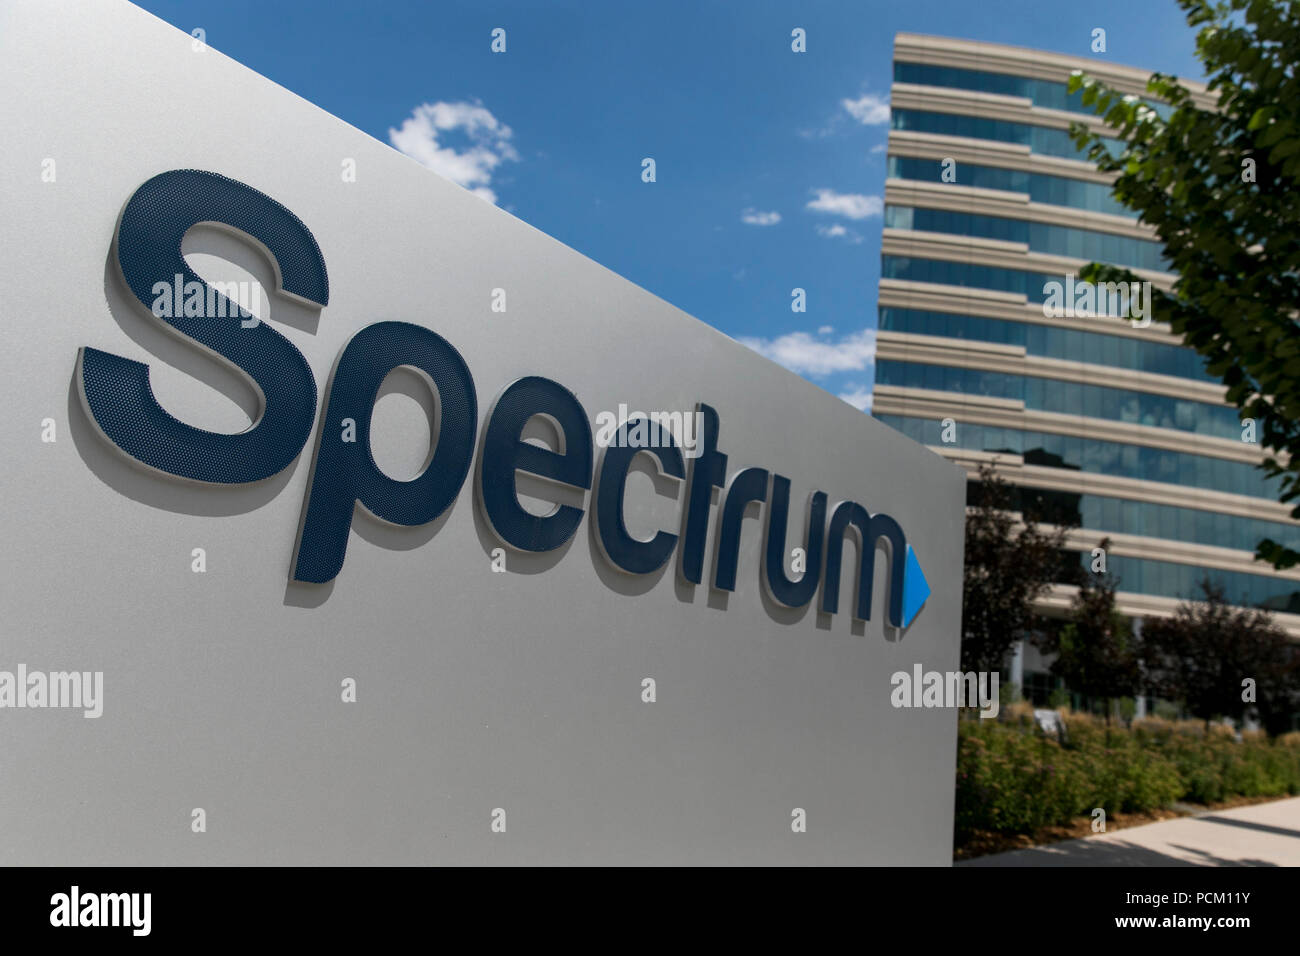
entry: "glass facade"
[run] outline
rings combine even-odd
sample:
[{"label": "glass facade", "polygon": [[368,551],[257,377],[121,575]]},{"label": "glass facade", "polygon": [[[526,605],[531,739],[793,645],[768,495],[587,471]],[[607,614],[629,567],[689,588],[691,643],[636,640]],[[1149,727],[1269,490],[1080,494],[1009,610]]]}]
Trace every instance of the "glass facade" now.
[{"label": "glass facade", "polygon": [[[960,368],[928,361],[877,360],[876,383],[906,389],[1018,400],[1026,410],[1070,415],[1100,438],[1086,438],[1026,428],[1015,406],[1005,411],[1008,427],[965,423],[957,400],[950,414],[928,394],[924,416],[876,413],[879,420],[932,447],[1017,455],[1036,468],[1036,482],[1060,470],[1062,487],[1013,489],[1029,514],[1095,532],[1233,549],[1244,556],[1240,571],[1208,571],[1240,603],[1300,614],[1300,583],[1279,577],[1269,566],[1245,561],[1263,538],[1300,548],[1300,522],[1223,514],[1191,505],[1210,502],[1194,491],[1219,492],[1276,502],[1280,482],[1252,463],[1220,457],[1211,440],[1243,438],[1239,410],[1221,403],[1147,391],[1141,378],[1123,388],[1096,383],[1109,368],[1216,384],[1199,355],[1153,331],[1143,336],[1107,333],[1105,325],[1126,319],[1088,319],[1081,329],[970,314],[881,306],[878,314],[880,331],[941,337],[959,348],[962,341],[1020,346],[1027,356],[1074,362],[1082,382],[994,370],[1005,361],[970,350],[962,361],[991,368]],[[1029,268],[1033,254],[1100,262],[1152,272],[1169,272],[1162,243],[1115,233],[1095,223],[1071,224],[1065,209],[1135,218],[1103,184],[1085,181],[1084,167],[1062,163],[1050,174],[1017,167],[1016,153],[990,144],[1015,144],[1035,156],[1087,162],[1067,131],[1042,125],[1047,117],[1007,100],[994,119],[977,103],[965,104],[943,92],[958,90],[1017,97],[1039,108],[1094,115],[1065,85],[1069,68],[1063,65],[1059,81],[997,72],[999,55],[982,46],[969,48],[989,70],[895,62],[894,81],[911,85],[908,107],[891,110],[891,129],[968,139],[963,155],[988,160],[943,165],[943,159],[888,155],[889,179],[958,185],[999,192],[1064,210],[1059,221],[1030,222],[1008,207],[995,215],[971,212],[969,198],[958,192],[947,202],[941,190],[926,191],[926,207],[891,201],[884,210],[884,227],[892,230],[1021,244],[1024,268],[986,266],[959,252],[960,262],[915,255],[882,254],[881,278],[925,283],[933,287],[1018,294],[1032,307],[1054,297],[1066,276]],[[1122,591],[1180,600],[1195,596],[1206,570],[1189,561],[1126,557],[1111,552],[1107,562]],[[1078,492],[1080,474],[1160,482],[1174,505],[1125,499],[1120,493],[1086,494]],[[1107,423],[1144,425],[1183,434],[1174,452],[1107,429]],[[1072,584],[1076,559],[1086,567],[1092,556],[1070,554],[1058,580]],[[1125,302],[1094,302],[1093,312],[1122,316]],[[1115,156],[1123,144],[1111,136],[1103,144]],[[1164,116],[1170,112],[1165,104],[1148,103]],[[961,308],[981,311],[969,296]],[[1026,61],[1017,55],[1014,69],[1024,69]],[[949,55],[947,43],[934,54]],[[1019,257],[1011,246],[1008,263]],[[927,86],[935,94],[925,105]]]},{"label": "glass facade", "polygon": [[[1056,523],[1072,521],[1082,528],[1109,533],[1123,533],[1249,551],[1253,551],[1260,540],[1270,538],[1292,548],[1300,548],[1300,524],[1246,517],[1171,505],[1139,501],[1109,496],[1039,489],[1013,489],[1014,507],[1040,521]],[[975,504],[977,484],[969,484],[968,503]]]},{"label": "glass facade", "polygon": [[[1195,598],[1200,594],[1198,583],[1207,575],[1222,585],[1229,601],[1245,606],[1254,606],[1292,613],[1300,613],[1300,582],[1270,576],[1216,569],[1208,570],[1196,566],[1156,560],[1109,555],[1106,570],[1118,580],[1119,590],[1179,599]],[[1086,570],[1091,559],[1091,554],[1081,553],[1081,563]]]},{"label": "glass facade", "polygon": [[1102,365],[1203,381],[1218,381],[1205,371],[1203,359],[1190,349],[1128,337],[1038,324],[943,312],[882,307],[879,311],[878,326],[882,331],[893,331],[1024,347],[1028,355]]},{"label": "glass facade", "polygon": [[[953,167],[954,183],[962,186],[1028,194],[1032,202],[1136,218],[1133,213],[1114,198],[1108,185],[1064,177],[962,162]],[[943,168],[941,160],[891,156],[887,159],[889,178],[943,183]]]},{"label": "glass facade", "polygon": [[[1055,82],[998,73],[924,64],[896,62],[894,66],[894,82],[949,88],[1027,98],[1039,107],[1093,115],[1093,108],[1082,105],[1082,92],[1069,94],[1066,82]],[[1148,104],[1164,118],[1170,114],[1169,105],[1147,100]]]},{"label": "glass facade", "polygon": [[1198,433],[1222,438],[1239,439],[1243,430],[1236,408],[1145,392],[970,368],[883,359],[876,363],[876,381],[881,384],[1019,400],[1029,409]]},{"label": "glass facade", "polygon": [[878,419],[918,441],[933,446],[1015,454],[1023,457],[1026,463],[1119,477],[1139,479],[1276,500],[1279,479],[1269,479],[1262,470],[1252,465],[1204,455],[1172,451],[1132,444],[1022,429],[957,422],[954,442],[944,443],[941,420],[878,413]]},{"label": "glass facade", "polygon": [[1031,251],[1124,265],[1154,271],[1168,271],[1168,263],[1156,242],[1108,233],[1017,219],[919,207],[890,205],[885,208],[884,223],[885,227],[964,236],[971,236],[1027,244]]},{"label": "glass facade", "polygon": [[887,278],[991,290],[1025,295],[1029,303],[1043,303],[1050,293],[1044,288],[1048,282],[1064,282],[1064,275],[1024,270],[994,267],[955,261],[936,260],[907,256],[885,255],[882,259],[882,277]]},{"label": "glass facade", "polygon": [[[1085,151],[1080,151],[1066,130],[994,119],[939,112],[905,109],[891,110],[891,129],[1004,142],[1027,146],[1034,154],[1086,161]],[[1121,141],[1112,138],[1103,138],[1104,145],[1114,156],[1122,151]]]}]

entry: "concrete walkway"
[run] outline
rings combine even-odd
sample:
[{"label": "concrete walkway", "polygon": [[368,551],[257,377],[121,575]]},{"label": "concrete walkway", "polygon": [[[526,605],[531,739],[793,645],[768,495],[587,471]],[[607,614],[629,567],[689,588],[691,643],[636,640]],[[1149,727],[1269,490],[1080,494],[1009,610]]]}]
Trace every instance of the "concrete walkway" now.
[{"label": "concrete walkway", "polygon": [[960,866],[1114,866],[1135,867],[1184,866],[1300,866],[1300,797],[1223,811],[1213,811],[1046,846],[997,854],[956,863]]}]

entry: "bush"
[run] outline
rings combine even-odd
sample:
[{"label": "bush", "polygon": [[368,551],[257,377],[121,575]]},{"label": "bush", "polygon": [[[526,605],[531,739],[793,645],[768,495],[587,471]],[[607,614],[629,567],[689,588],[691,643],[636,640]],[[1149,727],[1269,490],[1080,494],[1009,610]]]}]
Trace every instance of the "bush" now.
[{"label": "bush", "polygon": [[1230,728],[1156,717],[1135,721],[1130,729],[1110,725],[1088,714],[1064,714],[1068,737],[1065,746],[1038,732],[1028,707],[1018,706],[1005,710],[1002,720],[960,721],[956,791],[956,833],[960,844],[975,830],[1026,834],[1044,826],[1065,824],[1101,806],[1108,815],[1155,810],[1179,800],[1210,804],[1231,797],[1283,796],[1300,793],[1300,731],[1269,740],[1264,734],[1248,733],[1238,742]]}]

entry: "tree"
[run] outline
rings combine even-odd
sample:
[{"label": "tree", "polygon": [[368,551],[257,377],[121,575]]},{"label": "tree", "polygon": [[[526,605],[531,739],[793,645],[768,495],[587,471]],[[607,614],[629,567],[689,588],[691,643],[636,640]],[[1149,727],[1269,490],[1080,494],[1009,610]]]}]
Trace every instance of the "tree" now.
[{"label": "tree", "polygon": [[1018,518],[1013,509],[1016,503],[1014,490],[988,465],[982,465],[966,520],[961,663],[964,671],[994,671],[1000,669],[1014,643],[1039,622],[1032,606],[1061,575],[1061,554],[1068,528],[1063,525],[1048,533],[1034,520],[1032,508]]},{"label": "tree", "polygon": [[[1065,624],[1045,632],[1038,644],[1045,652],[1057,655],[1049,669],[1076,692],[1105,701],[1105,718],[1110,721],[1112,700],[1137,696],[1141,685],[1140,658],[1129,621],[1116,610],[1115,593],[1119,584],[1112,574],[1102,570],[1084,575]],[[1099,545],[1103,553],[1109,550],[1110,538],[1104,538]]]},{"label": "tree", "polygon": [[[1228,603],[1222,588],[1207,576],[1199,584],[1201,599],[1182,602],[1172,618],[1146,618],[1143,627],[1143,667],[1147,684],[1153,692],[1167,699],[1181,701],[1188,711],[1205,721],[1224,716],[1238,721],[1255,708],[1260,721],[1271,734],[1287,730],[1291,714],[1300,706],[1300,647],[1292,643],[1267,612],[1260,609],[1236,607]],[[1252,703],[1242,683],[1248,679],[1254,682]]]},{"label": "tree", "polygon": [[[1147,82],[1147,93],[1173,107],[1166,119],[1145,102],[1076,72],[1068,85],[1117,131],[1124,149],[1112,156],[1099,135],[1076,123],[1070,133],[1101,171],[1118,173],[1113,195],[1157,231],[1172,270],[1180,274],[1171,294],[1152,289],[1152,312],[1207,360],[1207,369],[1227,385],[1227,400],[1255,422],[1257,440],[1271,455],[1261,467],[1279,482],[1279,500],[1289,502],[1300,496],[1300,309],[1300,70],[1300,3],[1291,0],[1178,0],[1191,27],[1200,28],[1195,45],[1217,103],[1205,109],[1175,77],[1157,73]],[[1257,546],[1257,556],[1283,569],[1300,563],[1300,551],[1266,538]],[[1096,282],[1135,281],[1129,271],[1094,263],[1081,272],[1081,278]],[[1291,515],[1300,519],[1300,504]]]}]

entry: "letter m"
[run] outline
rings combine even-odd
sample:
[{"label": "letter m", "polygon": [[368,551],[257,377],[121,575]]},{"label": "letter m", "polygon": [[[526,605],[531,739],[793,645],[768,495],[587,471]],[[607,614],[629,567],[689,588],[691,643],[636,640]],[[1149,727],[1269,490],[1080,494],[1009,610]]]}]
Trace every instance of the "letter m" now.
[{"label": "letter m", "polygon": [[821,607],[822,613],[833,614],[837,612],[844,539],[850,527],[856,529],[858,540],[858,590],[854,617],[864,621],[871,619],[874,581],[876,543],[883,537],[887,542],[889,551],[888,618],[891,627],[902,628],[908,626],[930,593],[927,582],[899,524],[887,514],[869,515],[865,508],[853,501],[845,501],[836,506],[829,523]]},{"label": "letter m", "polygon": [[124,926],[130,924],[132,911],[130,895],[126,893],[113,894],[104,892],[101,896],[102,905],[101,924],[105,926]]},{"label": "letter m", "polygon": [[1105,282],[1097,284],[1097,300],[1096,309],[1097,313],[1112,316],[1126,316],[1130,296],[1127,282]]}]

